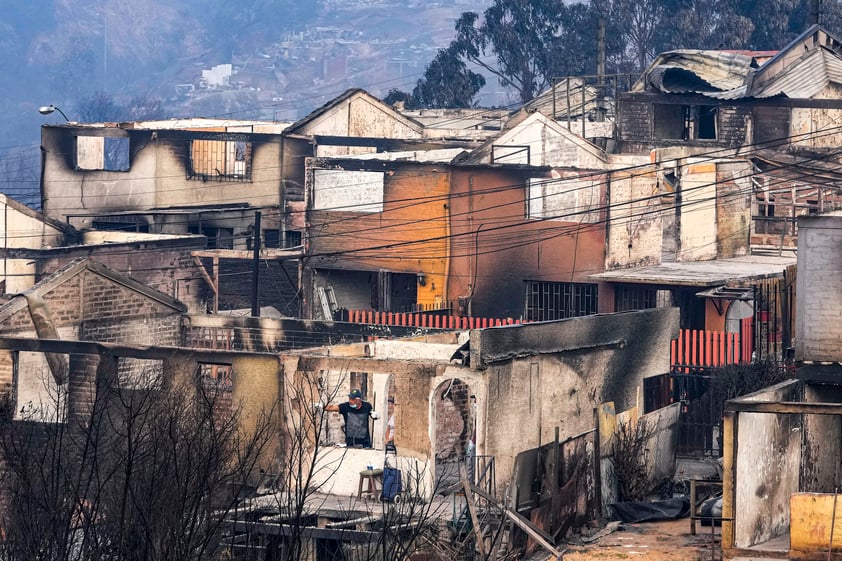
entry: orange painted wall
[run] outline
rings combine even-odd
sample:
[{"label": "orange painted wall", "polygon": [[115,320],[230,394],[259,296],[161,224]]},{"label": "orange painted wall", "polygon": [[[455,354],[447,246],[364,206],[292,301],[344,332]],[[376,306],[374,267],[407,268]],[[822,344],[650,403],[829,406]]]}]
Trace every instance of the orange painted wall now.
[{"label": "orange painted wall", "polygon": [[[449,190],[448,166],[411,163],[392,162],[383,165],[384,177],[383,212],[323,211],[310,210],[309,253],[314,256],[307,263],[307,267],[318,268],[322,267],[364,271],[384,270],[400,273],[424,273],[425,284],[417,286],[417,304],[430,304],[446,299],[446,273],[448,249],[447,205]],[[353,171],[351,164],[344,162],[343,168]]]},{"label": "orange painted wall", "polygon": [[[450,299],[469,295],[473,286],[472,316],[519,317],[524,313],[524,280],[554,282],[590,282],[589,275],[603,271],[605,256],[604,214],[596,224],[557,220],[536,220],[526,218],[528,176],[526,171],[511,168],[454,168],[452,172],[450,204],[452,245],[448,294]],[[535,170],[529,170],[532,177],[538,175]]]}]

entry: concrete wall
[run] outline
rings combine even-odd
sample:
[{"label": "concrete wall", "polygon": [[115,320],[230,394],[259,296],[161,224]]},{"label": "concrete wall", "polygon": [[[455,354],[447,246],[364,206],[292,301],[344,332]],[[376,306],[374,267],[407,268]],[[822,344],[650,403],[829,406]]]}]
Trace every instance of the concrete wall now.
[{"label": "concrete wall", "polygon": [[842,509],[838,508],[838,495],[831,493],[804,493],[792,494],[790,506],[792,519],[789,532],[790,544],[789,559],[825,559],[832,554],[828,551],[832,543],[834,552],[838,556],[839,546],[842,542]]},{"label": "concrete wall", "polygon": [[667,372],[669,368],[669,341],[677,335],[679,316],[676,308],[661,309],[593,316],[560,321],[483,330],[471,332],[471,363],[474,368],[484,369],[488,387],[487,423],[485,429],[486,452],[496,457],[498,481],[507,481],[511,476],[513,458],[517,452],[534,447],[553,439],[555,426],[560,428],[560,437],[564,439],[594,428],[594,409],[612,400],[621,411],[640,404],[643,378]]},{"label": "concrete wall", "polygon": [[679,233],[680,245],[676,261],[692,261],[714,259],[717,255],[717,231],[716,196],[717,192],[716,179],[716,164],[690,160],[683,168],[680,182],[681,196],[681,204],[677,212],[680,216],[680,229]]},{"label": "concrete wall", "polygon": [[[307,260],[308,269],[338,269],[375,272],[383,270],[395,273],[424,274],[424,284],[416,283],[416,304],[434,304],[448,299],[446,278],[450,244],[448,238],[448,218],[449,174],[440,164],[422,164],[394,162],[308,159],[309,186],[314,192],[325,191],[332,194],[329,209],[320,210],[311,204],[308,213],[309,228],[307,241],[312,257]],[[358,187],[367,191],[366,186],[353,184],[361,171],[377,174],[383,182],[381,208],[378,212],[372,205],[362,208],[353,206],[354,201],[372,203],[359,198],[352,192]],[[349,174],[351,183],[340,182],[342,195],[336,194],[337,186],[335,174]],[[324,170],[331,171],[331,176],[322,175]],[[350,304],[340,303],[342,307],[352,308]],[[329,176],[330,182],[322,183]],[[363,285],[358,290],[367,290]]]},{"label": "concrete wall", "polygon": [[[734,431],[736,435],[734,526],[734,545],[738,548],[747,548],[787,533],[790,522],[790,496],[799,490],[799,476],[802,459],[801,445],[802,441],[801,420],[799,415],[781,415],[766,413],[750,413],[742,412],[737,414]],[[799,401],[798,382],[785,382],[743,397],[739,401]]]},{"label": "concrete wall", "polygon": [[[279,135],[263,134],[244,134],[238,137],[251,141],[250,179],[243,181],[221,181],[190,178],[191,139],[227,138],[223,133],[168,130],[157,131],[63,126],[41,128],[45,162],[42,181],[43,211],[49,217],[64,221],[69,214],[85,214],[197,205],[217,205],[237,203],[251,203],[255,206],[279,205],[281,179],[281,143]],[[128,137],[130,146],[130,169],[126,171],[81,171],[75,169],[75,139],[77,135],[112,136]],[[89,228],[92,218],[73,219],[73,226]],[[187,230],[185,223],[182,232]]]},{"label": "concrete wall", "polygon": [[632,171],[613,171],[610,176],[610,219],[607,236],[607,251],[605,267],[608,270],[643,266],[660,263],[662,256],[663,236],[662,215],[669,213],[669,207],[675,204],[675,196],[665,192],[665,196],[659,200],[650,197],[658,191],[658,181],[654,165],[646,166],[639,165]]},{"label": "concrete wall", "polygon": [[[527,164],[535,166],[573,167],[583,169],[604,169],[606,161],[605,155],[600,149],[575,134],[582,132],[579,126],[571,132],[566,129],[566,124],[551,121],[540,113],[533,113],[530,117],[504,133],[493,142],[494,163],[505,164]],[[483,149],[483,163],[492,163],[492,148]],[[528,154],[523,148],[528,146]],[[472,156],[472,163],[476,161]]]},{"label": "concrete wall", "polygon": [[[295,132],[301,135],[329,135],[336,136],[410,139],[423,138],[423,127],[404,118],[371,96],[361,92],[350,96],[316,116],[298,128]],[[374,152],[372,147],[335,146],[319,146],[317,156],[327,157]]]},{"label": "concrete wall", "polygon": [[842,291],[842,216],[829,216],[803,216],[798,218],[798,270],[796,292],[796,325],[795,358],[800,360],[821,361],[842,361],[842,346],[838,343],[842,337],[842,301],[837,297]]},{"label": "concrete wall", "polygon": [[[803,460],[801,466],[801,481],[799,490],[805,492],[832,492],[837,488],[842,477],[842,417],[835,415],[803,415],[804,438],[803,443]],[[807,403],[842,403],[842,388],[830,385],[817,385],[805,384],[803,400]]]},{"label": "concrete wall", "polygon": [[750,178],[753,171],[750,163],[746,161],[737,161],[733,162],[716,162],[716,217],[717,239],[716,254],[718,258],[722,259],[745,255],[749,253],[749,239],[751,224],[751,193],[753,192]]},{"label": "concrete wall", "polygon": [[[576,215],[550,222],[538,220],[523,222],[527,212],[528,180],[552,180],[551,173],[501,168],[453,168],[449,212],[452,217],[450,232],[453,247],[449,268],[447,296],[451,301],[461,297],[470,303],[472,315],[479,317],[520,317],[524,314],[525,280],[589,283],[588,275],[603,271],[605,251],[605,212],[600,208],[598,223],[580,222],[582,216]],[[593,210],[603,206],[606,194],[603,189],[594,205]],[[568,208],[565,213],[583,210]],[[599,188],[606,188],[603,180]]]},{"label": "concrete wall", "polygon": [[678,440],[679,421],[681,404],[676,403],[644,415],[640,418],[640,422],[646,425],[648,434],[650,435],[645,447],[647,452],[646,463],[647,479],[651,489],[654,489],[666,479],[674,476],[676,461],[676,448]]},{"label": "concrete wall", "polygon": [[[0,193],[0,249],[25,248],[38,249],[69,244],[76,241],[76,235],[67,233],[68,228],[63,228],[47,220],[38,213],[5,196]],[[17,293],[26,289],[36,282],[37,263],[28,258],[17,259],[5,257],[0,262],[0,281],[5,281],[5,293]]]}]

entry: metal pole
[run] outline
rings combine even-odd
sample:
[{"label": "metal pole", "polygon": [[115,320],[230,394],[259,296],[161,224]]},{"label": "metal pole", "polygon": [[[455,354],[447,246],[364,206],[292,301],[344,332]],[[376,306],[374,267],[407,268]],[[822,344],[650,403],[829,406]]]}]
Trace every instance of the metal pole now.
[{"label": "metal pole", "polygon": [[258,298],[259,276],[259,258],[261,239],[260,235],[261,227],[261,212],[256,210],[254,220],[253,245],[253,256],[252,301],[251,317],[260,317],[260,311]]}]

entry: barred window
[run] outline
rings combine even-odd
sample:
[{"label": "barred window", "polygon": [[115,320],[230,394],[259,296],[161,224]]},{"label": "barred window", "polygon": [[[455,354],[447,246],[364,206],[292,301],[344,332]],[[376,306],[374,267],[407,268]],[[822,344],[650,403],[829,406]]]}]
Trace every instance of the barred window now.
[{"label": "barred window", "polygon": [[651,287],[634,285],[626,286],[615,286],[615,303],[614,312],[641,310],[668,306],[672,306],[672,299],[670,291],[666,290],[660,290]]},{"label": "barred window", "polygon": [[191,140],[191,179],[219,181],[246,181],[250,180],[251,164],[251,143],[244,141],[205,140]]},{"label": "barred window", "polygon": [[596,314],[598,309],[597,290],[597,284],[530,281],[525,281],[525,319],[529,321],[547,321]]}]

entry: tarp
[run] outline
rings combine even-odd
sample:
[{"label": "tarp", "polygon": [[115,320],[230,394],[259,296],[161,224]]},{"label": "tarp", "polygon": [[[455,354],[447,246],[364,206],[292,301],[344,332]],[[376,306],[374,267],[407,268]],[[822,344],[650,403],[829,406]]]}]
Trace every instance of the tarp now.
[{"label": "tarp", "polygon": [[652,502],[632,502],[614,503],[609,505],[613,512],[614,519],[629,523],[650,521],[673,520],[688,517],[690,510],[689,498],[683,497],[665,500]]}]

